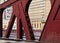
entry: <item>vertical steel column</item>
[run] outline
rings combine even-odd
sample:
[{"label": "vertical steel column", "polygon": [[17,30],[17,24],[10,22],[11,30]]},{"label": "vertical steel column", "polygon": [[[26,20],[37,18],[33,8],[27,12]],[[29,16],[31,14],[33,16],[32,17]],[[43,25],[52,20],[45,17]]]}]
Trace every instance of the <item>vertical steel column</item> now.
[{"label": "vertical steel column", "polygon": [[2,33],[3,30],[2,25],[2,18],[4,9],[0,9],[0,36],[1,38],[3,34]]},{"label": "vertical steel column", "polygon": [[0,10],[0,37],[2,37],[2,10]]},{"label": "vertical steel column", "polygon": [[[25,1],[22,0],[18,2],[22,4],[19,4],[20,17],[21,17],[22,24],[24,28],[25,35],[27,40],[35,40],[35,39],[32,27],[30,21],[28,13],[28,10],[30,3],[32,0],[23,0]],[[27,5],[27,3],[28,3],[28,4]]]},{"label": "vertical steel column", "polygon": [[22,26],[23,28],[22,24],[21,19],[17,18],[17,39],[23,39],[23,29]]}]

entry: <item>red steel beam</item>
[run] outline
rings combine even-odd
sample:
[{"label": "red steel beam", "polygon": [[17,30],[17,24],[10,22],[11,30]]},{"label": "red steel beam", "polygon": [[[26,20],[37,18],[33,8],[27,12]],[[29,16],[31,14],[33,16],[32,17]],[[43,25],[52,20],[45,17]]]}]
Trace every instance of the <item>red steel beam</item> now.
[{"label": "red steel beam", "polygon": [[[5,37],[8,38],[9,38],[11,31],[16,17],[17,19],[17,39],[21,39],[21,35],[23,35],[19,33],[22,33],[22,28],[23,27],[25,28],[24,29],[24,30],[26,37],[27,40],[35,40],[32,28],[30,22],[29,16],[28,15],[28,11],[29,5],[32,0],[11,0],[7,1],[4,3],[0,5],[0,8],[5,8],[11,5],[12,5],[13,9],[13,12],[10,19],[6,32]],[[20,24],[22,21],[22,25]],[[21,26],[22,26],[22,27],[19,27]],[[26,18],[27,17],[29,18]],[[20,22],[20,20],[21,20],[21,21]]]},{"label": "red steel beam", "polygon": [[50,0],[51,6],[51,8],[55,0]]},{"label": "red steel beam", "polygon": [[17,33],[17,39],[23,39],[23,35],[24,33],[22,23],[21,19],[17,19],[17,31],[16,29]]},{"label": "red steel beam", "polygon": [[3,30],[2,25],[2,18],[4,9],[8,7],[10,5],[16,1],[17,0],[7,0],[9,1],[2,3],[4,4],[0,4],[0,36],[1,38],[3,34],[2,33]]},{"label": "red steel beam", "polygon": [[51,3],[52,6],[47,20],[43,30],[40,38],[40,41],[45,41],[56,42],[60,42],[60,0],[51,0],[52,5]]}]

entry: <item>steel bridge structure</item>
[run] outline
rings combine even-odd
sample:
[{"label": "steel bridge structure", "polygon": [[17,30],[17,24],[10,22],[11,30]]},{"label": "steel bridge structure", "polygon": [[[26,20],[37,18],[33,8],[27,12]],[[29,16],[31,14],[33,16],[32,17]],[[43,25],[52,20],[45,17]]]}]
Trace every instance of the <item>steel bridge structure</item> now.
[{"label": "steel bridge structure", "polygon": [[[0,37],[2,37],[3,32],[2,34],[3,31],[2,24],[2,20],[3,12],[7,7],[12,6],[13,8],[13,13],[12,14],[9,22],[8,25],[5,35],[5,38],[9,38],[10,34],[12,30],[13,25],[16,17],[18,19],[16,20],[17,22],[16,26],[17,24],[17,31],[16,29],[17,34],[16,37],[17,35],[17,40],[22,39],[23,34],[23,30],[24,31],[26,38],[26,40],[35,40],[34,34],[32,28],[29,17],[28,12],[29,6],[32,0],[9,0],[1,4],[0,5]],[[46,41],[49,42],[47,41],[52,42],[56,42],[54,41],[59,42],[60,42],[60,0],[50,0],[51,2],[51,9],[49,13],[49,15],[46,22],[43,30],[40,38],[39,41]],[[21,28],[24,27],[24,30]]]}]

